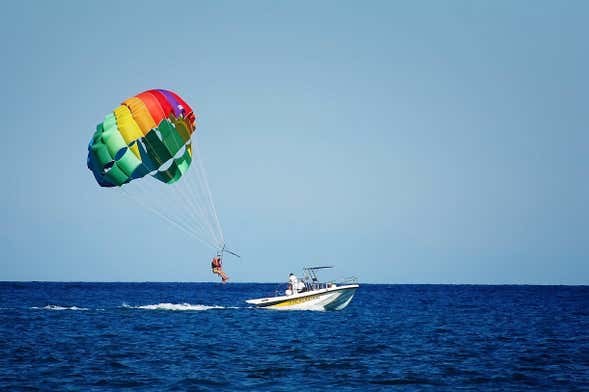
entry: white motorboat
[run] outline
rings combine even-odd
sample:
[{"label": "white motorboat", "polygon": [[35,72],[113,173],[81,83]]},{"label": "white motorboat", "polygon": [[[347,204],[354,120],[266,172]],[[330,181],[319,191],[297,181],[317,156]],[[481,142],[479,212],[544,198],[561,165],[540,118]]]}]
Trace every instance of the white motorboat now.
[{"label": "white motorboat", "polygon": [[295,290],[290,288],[284,292],[284,295],[280,294],[270,297],[246,300],[246,302],[260,308],[264,308],[286,310],[342,310],[350,303],[358,287],[357,278],[348,278],[340,283],[330,282],[320,283],[317,274],[317,270],[331,268],[333,266],[324,266],[320,267],[303,267],[304,277],[299,283],[299,287]]}]

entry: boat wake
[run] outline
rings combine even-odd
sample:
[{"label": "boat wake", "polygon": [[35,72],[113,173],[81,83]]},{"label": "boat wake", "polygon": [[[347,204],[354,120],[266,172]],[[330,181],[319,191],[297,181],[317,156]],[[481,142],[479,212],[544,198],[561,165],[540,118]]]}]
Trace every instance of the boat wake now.
[{"label": "boat wake", "polygon": [[48,305],[44,307],[31,307],[31,309],[40,310],[71,310],[86,311],[90,309],[81,307],[73,306],[66,306],[52,305]]},{"label": "boat wake", "polygon": [[[133,306],[126,303],[123,303],[122,305],[111,309],[122,309],[156,310],[173,311],[202,311],[220,309],[240,309],[240,307],[209,305],[182,303],[174,304],[176,303],[163,303],[144,305]],[[87,311],[91,310],[104,311],[108,309],[103,308],[89,309],[89,308],[73,306],[47,305],[43,307],[35,306],[28,308],[32,310],[43,310],[60,311],[64,310],[77,311]],[[9,310],[13,308],[6,308],[2,307],[0,310]]]},{"label": "boat wake", "polygon": [[226,307],[213,305],[211,306],[207,305],[203,305],[197,304],[195,305],[187,303],[178,304],[168,303],[161,303],[157,304],[154,304],[138,306],[131,306],[127,304],[122,305],[123,308],[137,309],[148,310],[158,310],[181,311],[202,311],[216,309],[227,309]]}]

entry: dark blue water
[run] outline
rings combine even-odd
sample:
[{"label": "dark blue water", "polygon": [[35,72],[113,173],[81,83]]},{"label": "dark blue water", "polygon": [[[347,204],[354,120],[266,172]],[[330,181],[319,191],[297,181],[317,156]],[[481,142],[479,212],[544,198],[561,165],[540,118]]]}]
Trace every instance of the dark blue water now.
[{"label": "dark blue water", "polygon": [[589,287],[532,286],[362,285],[348,308],[340,312],[276,311],[249,308],[242,300],[272,294],[275,284],[160,283],[0,283],[0,390],[113,390],[130,389],[155,391],[212,390],[333,390],[498,390],[589,389]]}]

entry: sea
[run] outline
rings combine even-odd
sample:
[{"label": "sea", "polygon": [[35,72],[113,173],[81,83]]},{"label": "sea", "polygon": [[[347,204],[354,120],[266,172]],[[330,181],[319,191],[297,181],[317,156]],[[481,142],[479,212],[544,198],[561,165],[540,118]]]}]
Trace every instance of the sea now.
[{"label": "sea", "polygon": [[283,311],[252,308],[244,299],[273,295],[279,288],[279,284],[213,283],[110,283],[4,282],[0,285],[0,391],[217,391],[391,391],[464,390],[487,391],[589,390],[589,286],[463,285],[361,285],[349,306],[341,311]]}]

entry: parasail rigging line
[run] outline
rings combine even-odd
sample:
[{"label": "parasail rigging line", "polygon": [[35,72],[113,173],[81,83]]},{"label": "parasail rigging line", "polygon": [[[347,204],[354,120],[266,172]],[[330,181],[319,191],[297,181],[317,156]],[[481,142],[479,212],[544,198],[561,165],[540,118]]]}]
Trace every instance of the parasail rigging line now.
[{"label": "parasail rigging line", "polygon": [[220,223],[214,205],[210,188],[207,179],[200,151],[193,138],[192,147],[193,166],[183,176],[181,180],[163,187],[151,175],[143,181],[132,182],[121,187],[137,204],[157,215],[208,246],[218,251],[224,249],[224,239]]}]

